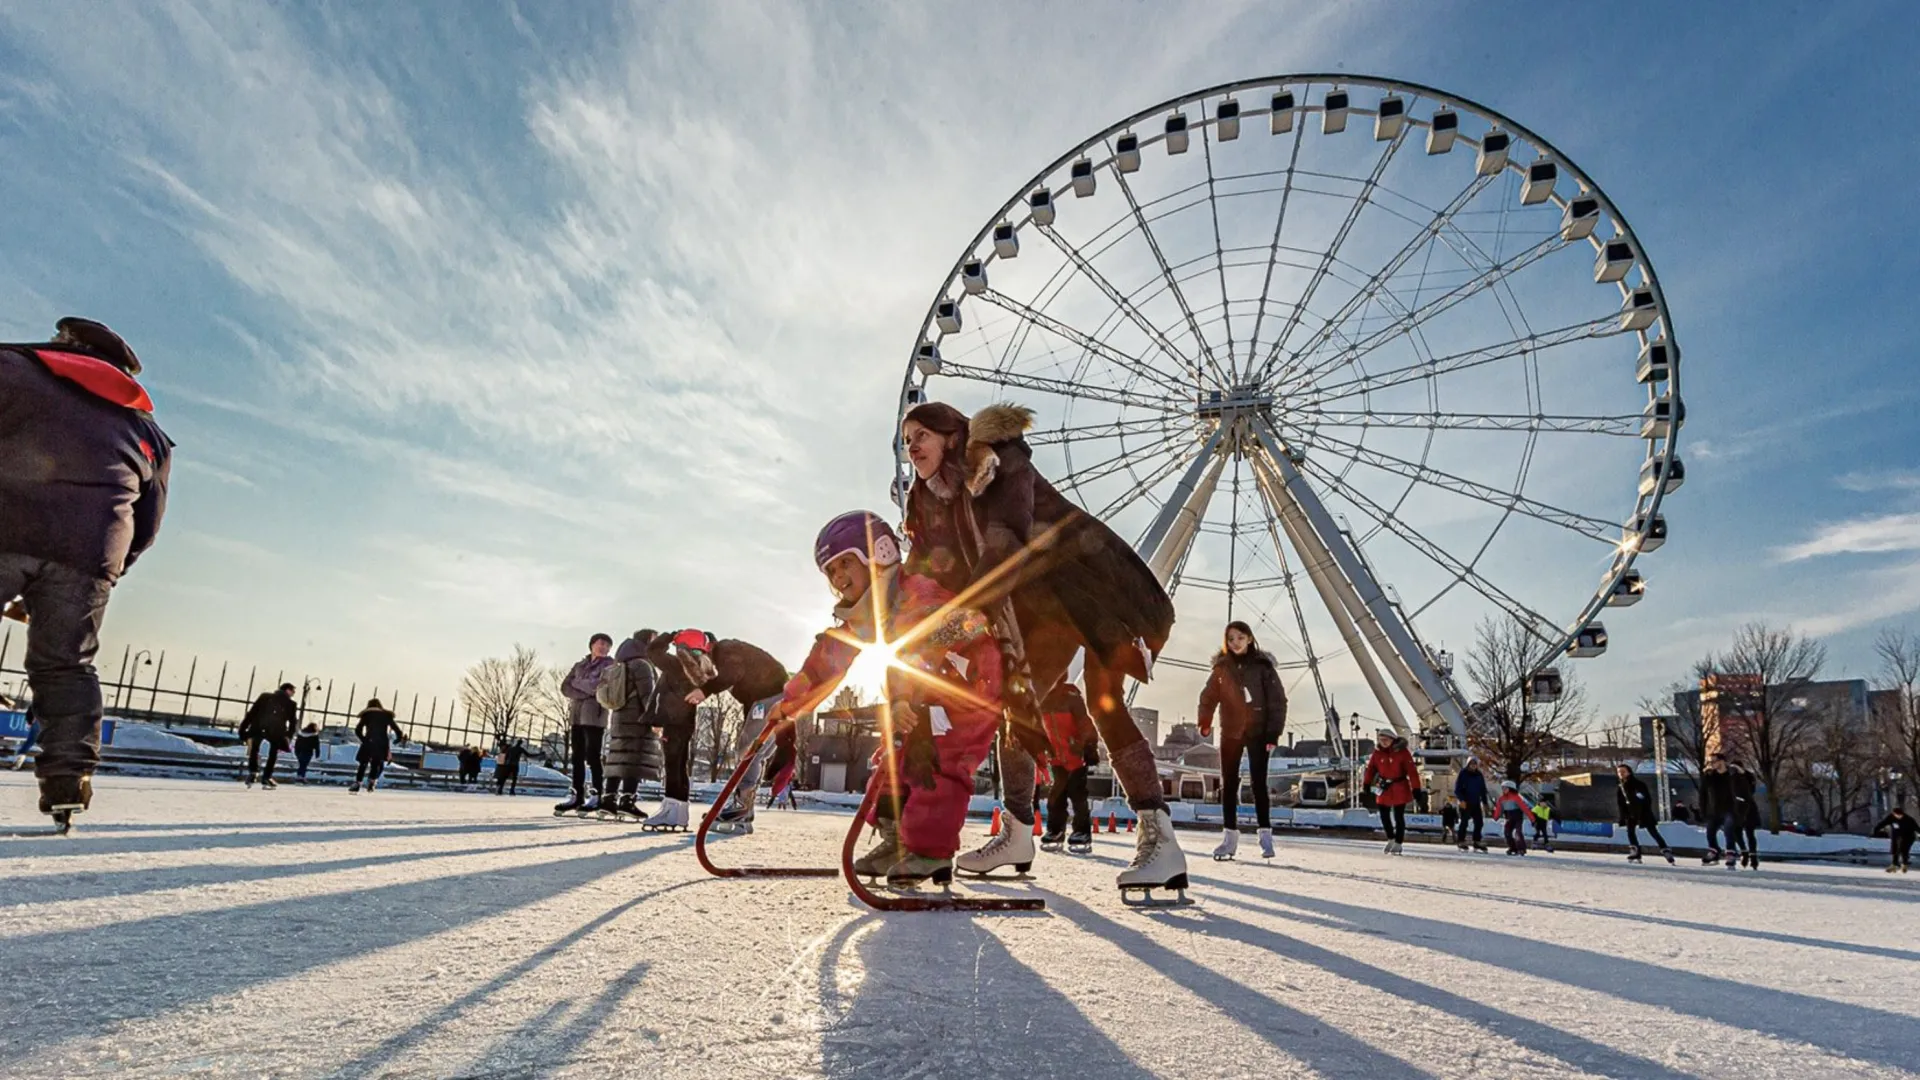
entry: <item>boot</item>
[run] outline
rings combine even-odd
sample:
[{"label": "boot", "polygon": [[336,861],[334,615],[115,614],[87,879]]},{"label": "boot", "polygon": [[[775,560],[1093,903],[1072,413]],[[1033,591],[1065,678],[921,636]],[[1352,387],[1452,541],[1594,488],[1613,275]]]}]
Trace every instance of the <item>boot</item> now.
[{"label": "boot", "polygon": [[687,803],[683,800],[668,798],[663,800],[656,812],[642,823],[643,828],[658,830],[685,828],[688,820]]},{"label": "boot", "polygon": [[615,802],[615,813],[622,817],[632,816],[637,818],[642,816],[636,800],[635,792],[623,792]]},{"label": "boot", "polygon": [[582,815],[598,811],[601,806],[601,793],[597,790],[588,792],[584,801],[580,804],[578,810]]},{"label": "boot", "polygon": [[1259,843],[1263,858],[1270,859],[1275,857],[1275,847],[1271,828],[1261,828],[1258,832]]},{"label": "boot", "polygon": [[876,824],[878,840],[867,852],[852,863],[855,876],[873,878],[886,875],[904,854],[899,844],[897,820],[885,819]]},{"label": "boot", "polygon": [[273,790],[277,788],[278,784],[273,780],[269,778],[262,781],[261,786],[263,790]]},{"label": "boot", "polygon": [[1187,874],[1186,860],[1177,840],[1169,811],[1164,807],[1140,812],[1137,846],[1129,867],[1117,876],[1117,885],[1122,889],[1143,887],[1184,888]]},{"label": "boot", "polygon": [[1663,847],[1660,852],[1662,856],[1670,865],[1674,865],[1676,861],[1675,857],[1670,849]]},{"label": "boot", "polygon": [[91,776],[42,777],[39,781],[40,794],[39,805],[41,813],[50,814],[80,812],[90,807],[91,793]]},{"label": "boot", "polygon": [[897,887],[912,886],[931,878],[935,884],[945,885],[952,880],[952,858],[933,858],[902,850],[900,856],[886,872],[888,884]]},{"label": "boot", "polygon": [[555,805],[552,810],[556,816],[574,812],[580,809],[585,800],[585,793],[579,789],[573,789],[567,799]]},{"label": "boot", "polygon": [[1628,861],[1632,863],[1638,863],[1642,861],[1642,855],[1641,848],[1637,845],[1632,845],[1629,850]]},{"label": "boot", "polygon": [[1215,861],[1231,861],[1237,853],[1239,833],[1233,828],[1223,829],[1221,842],[1217,848],[1213,851],[1212,856]]},{"label": "boot", "polygon": [[1891,864],[1886,868],[1886,872],[1890,874],[1895,873],[1900,871],[1900,866],[1897,864]]},{"label": "boot", "polygon": [[1702,858],[1702,865],[1713,865],[1722,861],[1723,857],[1723,853],[1717,848],[1710,848]]},{"label": "boot", "polygon": [[359,793],[361,789],[361,783],[357,780],[351,784],[349,790],[350,793]]},{"label": "boot", "polygon": [[1077,854],[1088,854],[1092,852],[1093,843],[1090,832],[1075,831],[1068,837],[1067,848],[1070,853]]},{"label": "boot", "polygon": [[1005,826],[1000,834],[989,839],[987,843],[974,851],[962,854],[954,862],[955,869],[968,874],[983,875],[1002,867],[1012,866],[1017,874],[1027,874],[1035,858],[1035,846],[1030,824],[1022,824],[1010,815],[1005,815]]},{"label": "boot", "polygon": [[1057,851],[1065,844],[1065,833],[1049,827],[1039,840],[1039,848],[1046,851]]}]

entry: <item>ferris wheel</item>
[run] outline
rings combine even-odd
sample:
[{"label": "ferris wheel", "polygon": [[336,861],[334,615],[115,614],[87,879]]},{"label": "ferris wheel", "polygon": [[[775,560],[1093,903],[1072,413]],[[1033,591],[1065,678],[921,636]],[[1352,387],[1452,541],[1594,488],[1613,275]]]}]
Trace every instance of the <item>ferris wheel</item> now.
[{"label": "ferris wheel", "polygon": [[[1180,620],[1161,664],[1202,670],[1228,617],[1246,620],[1280,663],[1294,701],[1317,700],[1333,726],[1354,696],[1397,730],[1464,739],[1471,714],[1441,644],[1466,639],[1486,615],[1521,626],[1530,656],[1501,691],[1541,702],[1559,695],[1561,661],[1605,653],[1604,609],[1638,603],[1646,586],[1635,561],[1666,541],[1662,499],[1681,485],[1679,356],[1661,289],[1639,240],[1593,179],[1540,136],[1488,108],[1425,86],[1364,76],[1296,75],[1229,83],[1154,105],[1090,137],[1024,183],[962,250],[927,313],[907,366],[899,407],[943,399],[965,410],[1006,399],[1035,409],[1035,463],[1069,498],[1125,535],[1174,594]],[[897,498],[912,476],[896,440]]]}]

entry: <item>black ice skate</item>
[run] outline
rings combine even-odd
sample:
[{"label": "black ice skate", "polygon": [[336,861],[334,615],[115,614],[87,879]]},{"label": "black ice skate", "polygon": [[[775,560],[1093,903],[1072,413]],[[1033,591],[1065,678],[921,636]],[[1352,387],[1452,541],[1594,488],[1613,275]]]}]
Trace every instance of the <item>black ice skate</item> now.
[{"label": "black ice skate", "polygon": [[1076,832],[1069,836],[1067,843],[1067,850],[1073,854],[1091,854],[1093,847],[1093,843],[1090,833]]},{"label": "black ice skate", "polygon": [[91,805],[91,780],[89,776],[44,778],[40,780],[40,811],[52,817],[55,834],[65,836],[71,829],[73,815],[84,811]]},{"label": "black ice skate", "polygon": [[1660,853],[1670,865],[1676,864],[1676,859],[1671,850],[1663,847]]},{"label": "black ice skate", "polygon": [[1701,860],[1702,866],[1710,866],[1720,863],[1724,857],[1723,852],[1716,848],[1710,848]]},{"label": "black ice skate", "polygon": [[1628,861],[1635,864],[1642,862],[1642,853],[1639,845],[1635,845],[1630,848],[1628,856]]},{"label": "black ice skate", "polygon": [[1048,829],[1039,840],[1039,847],[1042,851],[1057,852],[1061,850],[1065,843],[1065,832]]}]

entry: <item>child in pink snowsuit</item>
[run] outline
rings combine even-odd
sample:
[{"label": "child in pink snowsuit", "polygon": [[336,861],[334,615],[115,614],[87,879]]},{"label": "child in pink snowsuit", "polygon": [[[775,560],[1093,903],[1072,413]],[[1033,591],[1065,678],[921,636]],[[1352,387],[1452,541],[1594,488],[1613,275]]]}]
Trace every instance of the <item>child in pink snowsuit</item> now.
[{"label": "child in pink snowsuit", "polygon": [[895,661],[888,675],[888,707],[870,784],[879,786],[874,819],[882,840],[854,864],[856,872],[902,885],[928,878],[947,880],[974,787],[974,775],[990,749],[1002,715],[1003,658],[986,617],[977,610],[954,604],[954,596],[931,579],[901,571],[898,542],[889,526],[874,515],[856,511],[830,521],[816,545],[816,560],[842,601],[835,609],[836,626],[819,636],[800,672],[788,683],[769,723],[796,716],[822,704],[833,692],[864,646],[880,640],[895,647]]}]

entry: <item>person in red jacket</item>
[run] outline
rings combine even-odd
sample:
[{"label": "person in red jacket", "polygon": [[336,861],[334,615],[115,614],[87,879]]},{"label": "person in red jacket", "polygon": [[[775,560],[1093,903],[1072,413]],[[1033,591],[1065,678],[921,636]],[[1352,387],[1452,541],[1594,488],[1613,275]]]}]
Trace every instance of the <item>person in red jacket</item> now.
[{"label": "person in red jacket", "polygon": [[1504,824],[1504,834],[1507,844],[1507,854],[1524,856],[1528,851],[1525,836],[1525,824],[1532,812],[1531,806],[1519,792],[1515,781],[1503,781],[1501,794],[1494,804],[1496,813],[1501,816]]},{"label": "person in red jacket", "polygon": [[954,603],[954,595],[931,578],[902,571],[900,545],[891,528],[878,516],[858,510],[835,518],[822,530],[815,544],[815,559],[839,599],[833,628],[819,635],[807,659],[769,712],[768,724],[783,723],[821,705],[833,693],[861,651],[876,644],[893,649],[881,743],[870,784],[880,785],[874,821],[881,840],[853,864],[856,873],[899,885],[948,880],[979,767],[993,742],[1002,715],[1003,655],[983,612]]},{"label": "person in red jacket", "polygon": [[[1076,855],[1091,852],[1092,821],[1088,800],[1088,768],[1097,762],[1098,736],[1079,687],[1064,681],[1049,694],[1042,704],[1043,721],[1050,746],[1048,760],[1051,781],[1046,820],[1046,831],[1041,840],[1042,848],[1056,849],[1064,843]],[[1072,833],[1067,833],[1069,807],[1072,815]]]},{"label": "person in red jacket", "polygon": [[1364,769],[1363,786],[1374,791],[1374,800],[1387,835],[1386,854],[1401,854],[1405,833],[1405,810],[1420,785],[1416,763],[1404,738],[1398,738],[1392,730],[1382,729],[1377,732],[1377,745]]}]

